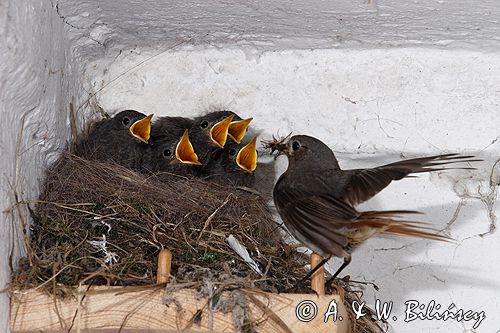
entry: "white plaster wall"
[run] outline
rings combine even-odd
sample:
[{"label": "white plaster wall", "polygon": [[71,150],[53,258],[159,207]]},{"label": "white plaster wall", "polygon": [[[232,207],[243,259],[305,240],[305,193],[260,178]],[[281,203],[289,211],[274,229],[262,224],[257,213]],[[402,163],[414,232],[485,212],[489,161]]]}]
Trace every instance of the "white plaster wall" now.
[{"label": "white plaster wall", "polygon": [[427,46],[447,48],[497,49],[500,42],[499,26],[500,6],[497,0],[413,0],[409,1],[391,0],[316,0],[303,1],[285,0],[221,0],[211,1],[195,0],[173,1],[154,0],[100,1],[58,0],[59,12],[72,27],[73,40],[78,42],[79,51],[89,57],[99,57],[107,51],[112,51],[108,56],[115,56],[119,50],[128,51],[135,45],[140,48],[154,46],[157,51],[164,46],[183,41],[196,45],[211,45],[220,46],[237,45],[262,50],[337,48],[342,47],[363,49],[384,46]]},{"label": "white plaster wall", "polygon": [[0,291],[0,332],[8,332],[8,294],[4,290],[8,283],[11,270],[23,248],[20,223],[22,219],[29,222],[29,215],[25,206],[15,206],[16,201],[27,201],[36,199],[43,170],[57,155],[69,137],[68,114],[69,101],[73,95],[78,102],[75,87],[75,68],[72,63],[63,23],[49,1],[41,0],[27,0],[23,1],[0,1],[0,139],[0,203]]},{"label": "white plaster wall", "polygon": [[[391,323],[395,332],[463,332],[472,327],[472,323],[432,321],[403,322],[405,301],[415,299],[426,303],[433,299],[446,308],[452,303],[465,310],[485,310],[487,318],[476,332],[494,332],[500,328],[498,300],[500,296],[500,237],[498,232],[489,232],[496,224],[496,216],[499,211],[496,186],[489,184],[493,166],[500,157],[499,127],[500,79],[500,58],[497,53],[488,53],[466,50],[443,50],[424,48],[401,48],[358,50],[295,50],[264,52],[252,58],[238,47],[221,49],[196,46],[184,46],[157,56],[157,50],[144,50],[139,54],[127,52],[113,60],[111,65],[97,61],[89,65],[85,75],[104,110],[116,110],[129,107],[159,115],[190,115],[218,107],[233,109],[244,117],[254,116],[253,126],[265,139],[278,131],[284,135],[291,131],[317,136],[329,144],[338,154],[342,167],[373,166],[406,157],[452,152],[477,154],[484,160],[477,171],[460,171],[440,172],[394,183],[376,198],[363,205],[362,209],[415,209],[427,213],[422,217],[457,241],[447,244],[407,239],[379,239],[371,241],[354,254],[353,264],[346,271],[356,280],[375,282],[381,289],[377,292],[368,286],[365,296],[367,300],[394,301],[394,314],[400,319]],[[281,158],[268,183],[286,167],[286,159]],[[492,178],[497,185],[500,180],[500,165]],[[337,260],[330,265],[334,269],[341,263]],[[260,169],[269,170],[268,166],[261,164]]]}]

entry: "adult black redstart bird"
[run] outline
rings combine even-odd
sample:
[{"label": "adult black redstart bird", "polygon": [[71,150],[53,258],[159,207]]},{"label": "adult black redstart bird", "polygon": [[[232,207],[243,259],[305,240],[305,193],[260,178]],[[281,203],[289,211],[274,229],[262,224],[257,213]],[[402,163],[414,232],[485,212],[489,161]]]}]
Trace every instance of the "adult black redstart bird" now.
[{"label": "adult black redstart bird", "polygon": [[254,172],[257,166],[256,136],[249,143],[245,145],[234,142],[228,142],[223,149],[218,149],[211,154],[206,165],[202,169],[202,175],[205,179],[226,185],[252,187],[255,181]]},{"label": "adult black redstart bird", "polygon": [[148,147],[151,129],[151,119],[153,115],[148,116],[135,110],[126,110],[120,112],[110,119],[105,119],[98,122],[93,125],[87,138],[77,143],[75,147],[75,154],[84,158],[105,161],[112,161],[116,163],[132,169],[139,169],[142,162],[142,157],[144,152]]},{"label": "adult black redstart bird", "polygon": [[[293,236],[304,245],[324,258],[306,277],[308,277],[332,256],[344,258],[344,263],[328,282],[332,281],[350,262],[352,252],[359,244],[376,235],[410,236],[436,240],[446,240],[449,238],[434,233],[422,222],[404,220],[400,219],[401,215],[418,212],[402,210],[358,212],[354,206],[371,198],[395,180],[399,180],[411,174],[450,169],[445,167],[451,163],[480,161],[470,156],[461,156],[457,154],[448,154],[404,160],[373,168],[346,170],[341,169],[331,149],[318,139],[304,135],[290,137],[286,142],[271,142],[266,146],[288,157],[289,164],[287,170],[279,178],[274,188],[273,196],[276,207],[284,223]],[[468,167],[458,167],[458,169],[475,169]]]}]

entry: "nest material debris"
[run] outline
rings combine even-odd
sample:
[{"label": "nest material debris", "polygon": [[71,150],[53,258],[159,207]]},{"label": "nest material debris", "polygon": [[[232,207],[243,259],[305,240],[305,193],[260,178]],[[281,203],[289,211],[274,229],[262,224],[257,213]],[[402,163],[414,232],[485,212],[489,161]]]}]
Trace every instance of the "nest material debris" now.
[{"label": "nest material debris", "polygon": [[[353,333],[384,333],[388,331],[389,325],[386,320],[378,320],[376,312],[370,307],[366,305],[363,308],[366,314],[357,320],[352,308],[353,303],[360,304],[365,303],[362,299],[363,295],[363,290],[359,288],[359,284],[353,281],[349,281],[351,277],[347,276],[342,279],[335,279],[334,283],[334,287],[339,295],[343,298],[349,319],[352,324],[352,328],[351,329]],[[378,286],[374,285],[375,289],[378,290]]]}]

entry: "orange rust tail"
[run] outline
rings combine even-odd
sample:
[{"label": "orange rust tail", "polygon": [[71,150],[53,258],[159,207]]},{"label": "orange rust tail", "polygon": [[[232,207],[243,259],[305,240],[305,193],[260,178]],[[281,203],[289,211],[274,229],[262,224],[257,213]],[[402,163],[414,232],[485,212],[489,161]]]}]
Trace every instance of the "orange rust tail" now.
[{"label": "orange rust tail", "polygon": [[374,211],[362,212],[358,218],[350,226],[351,231],[349,236],[355,242],[359,242],[377,234],[381,234],[403,236],[414,237],[442,241],[451,241],[451,238],[437,234],[435,230],[429,227],[428,228],[429,223],[419,221],[405,220],[399,219],[402,215],[411,214],[421,214],[420,212],[400,210],[398,211]]}]

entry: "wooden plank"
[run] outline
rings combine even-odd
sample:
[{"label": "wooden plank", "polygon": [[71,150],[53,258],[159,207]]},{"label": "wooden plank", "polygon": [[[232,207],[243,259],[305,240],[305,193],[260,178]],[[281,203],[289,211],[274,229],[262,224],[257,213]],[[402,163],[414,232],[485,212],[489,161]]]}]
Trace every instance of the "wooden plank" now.
[{"label": "wooden plank", "polygon": [[[165,293],[164,288],[156,287],[142,290],[132,287],[95,287],[85,292],[83,288],[76,298],[64,300],[56,299],[36,290],[21,291],[13,292],[11,305],[11,332],[119,332],[149,332],[153,333],[180,332],[236,332],[231,315],[215,311],[210,319],[206,298],[200,298],[195,290],[187,289]],[[296,333],[348,333],[349,327],[346,312],[338,295],[323,296],[300,294],[272,294],[249,290],[245,292],[250,308],[250,318],[258,332],[271,333],[291,332]],[[297,305],[304,300],[314,301],[318,309],[316,319],[309,322],[302,322],[297,319],[296,310]],[[327,323],[323,323],[324,315],[331,301],[335,301],[344,320],[335,322],[330,317]],[[194,315],[202,309],[200,321],[193,321]],[[165,297],[175,301],[165,305]],[[301,314],[307,314],[307,310],[302,310]]]}]

